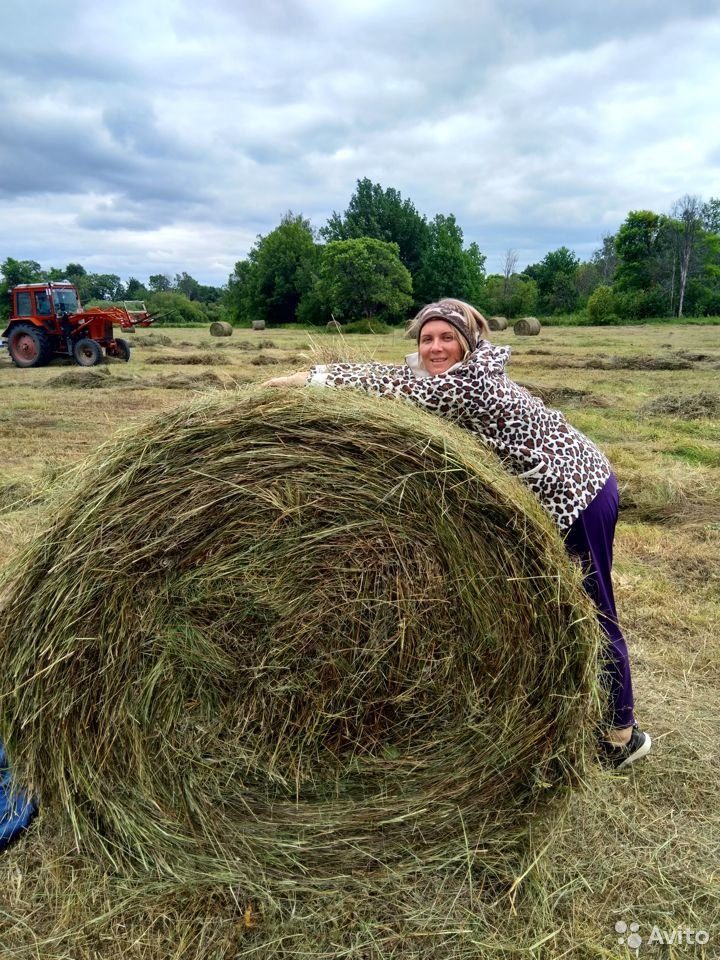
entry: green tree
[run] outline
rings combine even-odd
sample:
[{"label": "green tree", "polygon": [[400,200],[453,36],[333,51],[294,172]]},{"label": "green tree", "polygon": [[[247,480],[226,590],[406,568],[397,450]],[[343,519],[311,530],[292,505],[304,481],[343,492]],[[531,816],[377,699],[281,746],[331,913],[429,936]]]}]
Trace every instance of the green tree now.
[{"label": "green tree", "polygon": [[154,275],[151,275],[148,280],[148,288],[154,293],[170,292],[171,288],[171,282],[169,276],[162,274],[158,274]]},{"label": "green tree", "polygon": [[65,278],[72,282],[73,282],[82,277],[86,276],[87,272],[81,264],[72,262],[66,266],[64,273]]},{"label": "green tree", "polygon": [[539,295],[538,307],[541,313],[570,312],[577,307],[579,296],[576,278],[577,270],[580,262],[575,253],[564,246],[548,253],[540,263],[527,267],[524,273],[536,281]]},{"label": "green tree", "polygon": [[377,318],[391,323],[403,319],[412,304],[412,280],[409,272],[400,261],[398,245],[364,237],[355,239],[329,242],[323,250],[316,289],[319,300],[329,308],[336,319],[348,321],[365,318]]},{"label": "green tree", "polygon": [[703,222],[703,227],[707,232],[715,234],[720,234],[720,198],[710,198],[703,206],[702,212]]},{"label": "green tree", "polygon": [[369,178],[357,180],[357,187],[344,214],[333,213],[326,226],[320,229],[321,236],[328,242],[367,237],[398,244],[400,260],[415,278],[420,266],[428,239],[428,228],[425,218],[420,215],[409,199],[403,200],[400,192],[392,188],[385,189],[379,184],[373,184]]},{"label": "green tree", "polygon": [[688,280],[698,269],[702,244],[703,204],[697,196],[686,195],[674,204],[671,215],[674,222],[673,227],[674,251],[677,263],[679,278],[677,316],[682,318],[686,289]]},{"label": "green tree", "polygon": [[195,301],[200,300],[200,285],[198,281],[183,270],[182,274],[176,274],[172,288],[177,292],[182,294],[190,300]]},{"label": "green tree", "polygon": [[616,239],[614,235],[608,234],[603,237],[602,246],[593,253],[592,262],[597,268],[600,283],[607,285],[613,282],[617,265],[617,256],[615,242]]},{"label": "green tree", "polygon": [[125,294],[126,298],[130,300],[144,300],[148,295],[148,290],[139,280],[131,276],[126,283]]},{"label": "green tree", "polygon": [[466,251],[463,247],[463,233],[454,216],[437,214],[428,226],[428,243],[425,249],[417,276],[414,280],[417,301],[423,303],[433,302],[444,297],[454,297],[474,302],[481,301],[484,281],[484,269],[485,257],[474,242]]},{"label": "green tree", "polygon": [[618,231],[615,242],[617,261],[615,285],[622,292],[648,291],[658,284],[658,255],[661,248],[661,239],[662,217],[651,211],[644,210],[630,212]]},{"label": "green tree", "polygon": [[40,264],[33,260],[17,260],[8,256],[0,266],[3,280],[9,289],[21,283],[30,283],[37,282],[45,278]]},{"label": "green tree", "polygon": [[486,256],[481,252],[477,243],[473,241],[463,251],[466,269],[466,278],[465,285],[460,298],[474,305],[479,304],[483,299],[485,283],[485,270]]},{"label": "green tree", "polygon": [[114,274],[87,274],[79,280],[78,284],[82,300],[96,300],[117,301],[125,298],[125,289],[120,277]]},{"label": "green tree", "polygon": [[199,301],[205,304],[218,304],[222,302],[224,294],[223,288],[211,285],[199,284],[198,289],[198,297]]},{"label": "green tree", "polygon": [[500,315],[511,318],[533,314],[536,309],[538,298],[537,286],[534,280],[522,274],[512,274],[509,278],[504,275],[492,275],[486,279],[484,286],[483,297],[478,301],[484,311],[489,315]]},{"label": "green tree", "polygon": [[246,280],[248,310],[253,318],[263,319],[269,324],[283,324],[295,321],[298,304],[311,283],[311,268],[317,257],[317,251],[310,222],[299,215],[294,215],[290,210],[282,219],[280,225],[264,237],[260,237],[248,256],[250,267]]},{"label": "green tree", "polygon": [[578,295],[581,304],[587,303],[588,298],[601,283],[601,275],[599,266],[593,261],[581,262],[577,268],[575,276],[575,282]]},{"label": "green tree", "polygon": [[250,291],[250,285],[252,281],[252,265],[249,260],[245,259],[236,262],[233,273],[229,276],[223,300],[226,314],[229,322],[237,325],[249,322],[251,318]]}]

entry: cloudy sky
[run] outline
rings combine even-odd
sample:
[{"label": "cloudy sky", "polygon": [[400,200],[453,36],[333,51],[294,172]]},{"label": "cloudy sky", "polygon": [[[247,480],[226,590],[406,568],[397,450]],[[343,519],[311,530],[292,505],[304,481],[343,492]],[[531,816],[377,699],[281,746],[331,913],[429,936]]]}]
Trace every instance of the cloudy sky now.
[{"label": "cloudy sky", "polygon": [[107,6],[98,0],[3,0],[0,19],[0,258],[37,259],[44,267],[78,260],[90,270],[146,279],[150,273],[187,271],[205,283],[223,283],[239,258],[291,208],[321,227],[333,210],[345,209],[359,177],[396,188],[427,216],[454,212],[468,241],[478,241],[491,271],[500,268],[507,247],[518,251],[520,267],[564,243],[587,257],[633,208],[665,211],[681,194],[720,195],[720,2],[653,0],[478,0],[118,0]]}]

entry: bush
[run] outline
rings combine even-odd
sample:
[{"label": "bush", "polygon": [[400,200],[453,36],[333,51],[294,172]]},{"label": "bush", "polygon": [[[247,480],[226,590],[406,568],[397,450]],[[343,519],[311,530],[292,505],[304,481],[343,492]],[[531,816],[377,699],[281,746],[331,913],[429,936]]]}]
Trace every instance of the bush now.
[{"label": "bush", "polygon": [[[207,325],[209,317],[207,309],[201,304],[195,301],[191,301],[180,293],[169,292],[155,293],[146,299],[146,306],[151,313],[160,315],[163,325],[170,326],[180,326]],[[215,314],[212,319],[216,319]]]},{"label": "bush", "polygon": [[617,305],[615,295],[612,289],[606,285],[599,285],[590,296],[587,305],[587,314],[590,323],[596,325],[608,325],[620,323],[620,319],[617,314]]},{"label": "bush", "polygon": [[647,318],[663,316],[667,313],[667,306],[665,297],[658,287],[647,290],[631,291],[623,293],[613,293],[616,305],[616,313],[620,319],[629,322],[636,322]]}]

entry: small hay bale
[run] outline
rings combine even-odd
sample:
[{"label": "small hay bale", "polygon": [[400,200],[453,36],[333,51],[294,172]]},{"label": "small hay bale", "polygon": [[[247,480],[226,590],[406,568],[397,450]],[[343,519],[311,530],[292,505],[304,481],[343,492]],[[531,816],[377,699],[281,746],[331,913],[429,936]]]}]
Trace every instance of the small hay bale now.
[{"label": "small hay bale", "polygon": [[326,330],[330,332],[340,332],[342,329],[342,325],[336,320],[332,319],[326,323]]},{"label": "small hay bale", "polygon": [[534,336],[539,334],[541,329],[540,321],[534,317],[525,317],[517,320],[513,326],[514,333],[519,336]]},{"label": "small hay bale", "polygon": [[501,331],[507,329],[508,325],[508,321],[506,317],[502,316],[492,316],[487,319],[490,331]]},{"label": "small hay bale", "polygon": [[590,606],[551,522],[530,492],[508,474],[496,457],[459,428],[412,407],[341,391],[275,391],[256,388],[181,406],[106,444],[53,510],[51,525],[6,571],[0,594],[0,736],[7,742],[19,780],[39,789],[47,817],[73,826],[80,848],[96,859],[153,871],[206,888],[212,881],[269,896],[298,889],[368,883],[371,876],[434,873],[443,863],[494,869],[527,834],[540,812],[582,778],[596,714],[598,633]]},{"label": "small hay bale", "polygon": [[216,321],[211,324],[209,330],[211,336],[218,337],[230,337],[233,333],[233,328],[230,323],[223,321]]},{"label": "small hay bale", "polygon": [[252,320],[252,329],[258,331],[265,330],[265,320]]}]

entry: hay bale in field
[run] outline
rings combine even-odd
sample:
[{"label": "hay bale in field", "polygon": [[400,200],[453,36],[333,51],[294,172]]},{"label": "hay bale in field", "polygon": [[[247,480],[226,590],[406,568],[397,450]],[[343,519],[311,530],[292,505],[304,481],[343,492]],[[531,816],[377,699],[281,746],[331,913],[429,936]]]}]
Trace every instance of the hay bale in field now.
[{"label": "hay bale in field", "polygon": [[0,734],[8,743],[20,780],[38,787],[48,816],[71,821],[82,850],[117,863],[129,860],[173,877],[287,894],[296,885],[367,883],[374,872],[417,873],[475,861],[492,869],[527,832],[539,811],[582,777],[590,724],[595,717],[597,631],[575,569],[541,506],[493,456],[459,428],[408,406],[341,391],[253,390],[182,406],[107,444],[52,513],[52,523],[6,573],[0,608]]},{"label": "hay bale in field", "polygon": [[492,316],[487,319],[490,331],[501,331],[507,329],[508,325],[508,321],[506,317],[500,316]]},{"label": "hay bale in field", "polygon": [[252,329],[258,331],[265,330],[265,320],[252,320]]},{"label": "hay bale in field", "polygon": [[540,321],[534,317],[524,317],[517,320],[513,326],[513,330],[516,335],[523,336],[532,336],[540,334],[541,326]]},{"label": "hay bale in field", "polygon": [[330,332],[340,332],[342,329],[342,325],[336,320],[332,319],[326,323],[326,329]]},{"label": "hay bale in field", "polygon": [[223,321],[218,321],[211,323],[209,330],[211,336],[218,337],[230,337],[233,333],[233,328],[230,323]]}]

